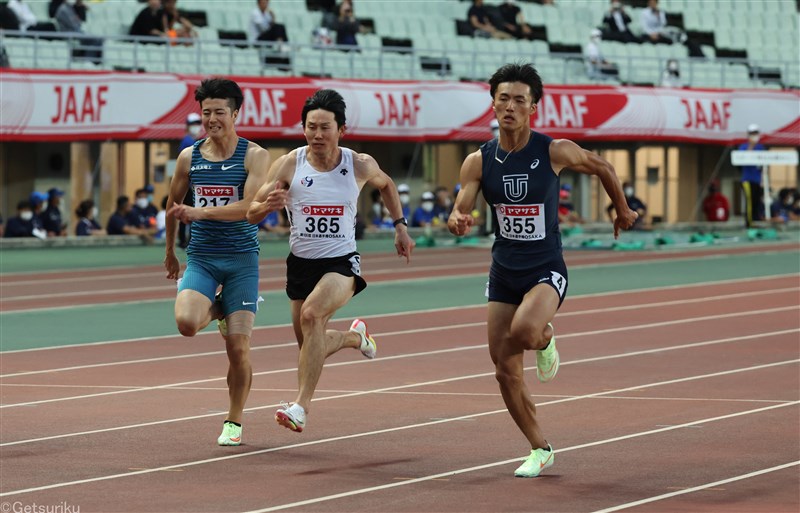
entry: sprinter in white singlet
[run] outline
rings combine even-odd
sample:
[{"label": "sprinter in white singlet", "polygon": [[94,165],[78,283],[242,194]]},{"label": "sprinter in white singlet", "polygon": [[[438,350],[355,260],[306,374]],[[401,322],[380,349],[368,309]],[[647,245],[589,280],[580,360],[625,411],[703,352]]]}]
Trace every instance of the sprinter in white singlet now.
[{"label": "sprinter in white singlet", "polygon": [[348,331],[329,330],[326,325],[335,312],[367,286],[360,269],[361,259],[356,249],[355,224],[358,196],[365,184],[378,189],[385,204],[395,221],[395,246],[398,254],[409,262],[414,243],[407,233],[407,221],[402,215],[402,207],[395,184],[370,155],[356,152],[339,146],[339,140],[346,130],[345,103],[340,94],[332,90],[320,90],[306,100],[302,113],[302,123],[308,145],[294,150],[276,160],[271,168],[266,182],[257,193],[247,213],[247,220],[255,225],[273,211],[286,207],[291,226],[286,290],[290,300],[293,324],[300,349],[298,372],[299,392],[294,404],[286,404],[275,413],[277,423],[297,432],[303,431],[313,395],[321,374],[325,359],[345,347],[359,349],[365,357],[372,359],[376,353],[376,345],[362,319],[355,319]]}]

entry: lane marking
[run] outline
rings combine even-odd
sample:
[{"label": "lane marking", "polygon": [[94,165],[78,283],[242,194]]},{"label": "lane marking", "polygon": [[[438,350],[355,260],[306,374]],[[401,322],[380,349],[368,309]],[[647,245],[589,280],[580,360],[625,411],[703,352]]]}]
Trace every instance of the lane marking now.
[{"label": "lane marking", "polygon": [[[562,363],[563,366],[595,362],[618,358],[637,356],[647,354],[715,345],[752,339],[759,339],[777,335],[800,332],[800,330],[786,330],[778,332],[757,334],[748,336],[734,337],[690,344],[686,344],[619,354],[589,358]],[[222,413],[211,413],[207,414],[182,417],[85,431],[68,433],[15,441],[0,443],[0,447],[25,444],[58,439],[154,426],[177,422],[188,421],[220,416]],[[495,372],[485,372],[476,374],[459,376],[437,380],[397,386],[316,398],[312,399],[312,402],[331,400],[354,397],[362,395],[383,393],[389,391],[403,390],[423,386],[436,385],[471,379],[493,376]],[[244,409],[245,413],[253,412],[280,406],[280,404],[271,404],[266,406],[250,407]],[[614,391],[605,391],[599,395],[609,395]],[[536,367],[528,367],[524,369],[530,371]]]},{"label": "lane marking", "polygon": [[[764,281],[800,276],[800,273],[790,273],[758,277],[738,278],[725,280],[698,282],[682,285],[671,285],[625,290],[619,290],[570,296],[572,300],[612,296],[688,288],[692,288]],[[167,335],[82,343],[60,345],[56,346],[0,351],[0,355],[39,351],[58,350],[79,347],[88,347],[100,345],[139,342],[147,342],[180,337],[175,334]],[[378,314],[361,317],[367,320],[376,318],[393,317],[453,311],[459,311],[470,308],[486,308],[486,301],[476,304],[434,309],[418,310]],[[291,322],[275,325],[254,327],[253,332],[267,329],[292,328]],[[115,303],[117,305],[137,304],[149,302],[157,302],[162,300],[139,301]],[[205,336],[216,335],[217,331],[204,331],[195,336]],[[345,321],[346,317],[334,317],[330,322]]]},{"label": "lane marking", "polygon": [[[660,308],[666,306],[681,305],[743,297],[751,297],[761,295],[773,295],[777,293],[799,291],[800,287],[789,287],[777,289],[769,289],[748,293],[742,293],[687,299],[648,303],[572,311],[558,314],[558,318],[591,314],[615,312],[648,308]],[[213,356],[227,354],[224,350],[199,353],[191,353],[160,357],[112,362],[106,362],[58,368],[19,372],[8,374],[0,374],[0,379],[14,377],[77,370],[144,363],[149,363],[197,357]],[[273,344],[265,346],[251,346],[250,351],[290,347],[297,346],[296,341],[282,344]],[[376,333],[373,335],[379,337],[406,334],[410,332],[407,331],[388,333]],[[471,326],[450,325],[434,329],[452,329]],[[567,333],[561,336],[569,336]]]},{"label": "lane marking", "polygon": [[800,460],[791,462],[732,477],[684,489],[623,504],[600,510],[597,510],[593,513],[609,513],[633,507],[658,501],[677,496],[708,489],[715,490],[715,487],[773,472],[800,465]]},{"label": "lane marking", "polygon": [[[800,310],[800,306],[790,306],[770,309],[757,310],[691,318],[604,329],[585,332],[560,335],[560,339],[567,338],[611,333],[676,325],[703,321],[774,313],[791,310]],[[204,383],[228,379],[223,376],[198,380],[131,389],[42,400],[20,403],[5,404],[0,405],[0,409],[43,404],[129,393]],[[432,354],[438,354],[483,348],[483,344],[471,346],[465,346],[434,351],[392,356],[381,358],[380,362]],[[484,322],[459,324],[451,326],[410,330],[404,330],[400,332],[387,332],[384,336],[400,333],[405,334],[433,331],[449,330],[455,328],[484,325]],[[326,365],[329,367],[370,363],[370,360],[355,360],[357,361],[339,362]],[[285,369],[253,373],[253,376],[258,376],[293,371],[297,371],[295,367]]]},{"label": "lane marking", "polygon": [[[290,449],[315,445],[431,426],[503,413],[507,413],[506,408],[445,419],[344,435],[323,439],[252,451],[158,467],[137,471],[119,473],[16,490],[0,493],[0,497],[9,496],[140,475],[172,469],[180,469],[205,464],[242,458]],[[542,403],[538,406],[557,404],[610,394],[659,386],[771,368],[784,365],[797,364],[799,359],[766,364],[657,382],[579,396],[575,398],[563,399]],[[679,425],[629,434],[561,449],[555,452],[564,452],[673,430],[694,425],[797,405],[800,401],[794,401],[786,404],[773,405],[746,411],[698,420]],[[371,487],[326,497],[284,505],[261,511],[270,511],[321,502],[341,497],[360,494],[405,484],[410,484],[519,461],[524,458],[516,458],[468,468],[456,470],[415,479],[401,483]]]}]

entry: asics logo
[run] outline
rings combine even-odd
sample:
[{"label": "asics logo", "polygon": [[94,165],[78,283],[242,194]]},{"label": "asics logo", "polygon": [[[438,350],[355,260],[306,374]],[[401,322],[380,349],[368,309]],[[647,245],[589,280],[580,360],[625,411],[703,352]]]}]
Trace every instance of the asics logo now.
[{"label": "asics logo", "polygon": [[227,166],[223,164],[221,167],[221,170],[224,171],[225,171],[234,167],[238,165],[239,164],[235,164],[229,165]]},{"label": "asics logo", "polygon": [[537,167],[538,167],[540,161],[538,160],[540,159],[536,159],[531,163],[530,168],[530,169],[534,169]]}]

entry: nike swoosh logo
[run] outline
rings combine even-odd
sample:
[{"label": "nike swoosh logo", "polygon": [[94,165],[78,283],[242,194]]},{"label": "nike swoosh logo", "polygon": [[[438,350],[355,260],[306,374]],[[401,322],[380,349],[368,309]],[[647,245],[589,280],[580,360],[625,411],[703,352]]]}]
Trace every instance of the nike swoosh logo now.
[{"label": "nike swoosh logo", "polygon": [[242,305],[245,306],[257,304],[254,302],[248,302],[242,301]]},{"label": "nike swoosh logo", "polygon": [[238,165],[239,164],[234,164],[227,166],[223,164],[221,167],[221,170],[224,171],[225,171],[234,167]]},{"label": "nike swoosh logo", "polygon": [[552,459],[553,455],[552,449],[550,452],[550,456],[544,462],[540,463],[540,470],[544,468],[547,463]]}]

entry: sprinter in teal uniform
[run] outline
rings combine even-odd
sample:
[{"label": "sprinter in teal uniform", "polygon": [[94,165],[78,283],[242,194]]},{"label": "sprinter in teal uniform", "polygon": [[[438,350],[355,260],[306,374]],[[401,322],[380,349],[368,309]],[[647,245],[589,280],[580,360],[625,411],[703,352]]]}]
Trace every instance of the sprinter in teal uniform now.
[{"label": "sprinter in teal uniform", "polygon": [[[229,389],[229,411],[218,439],[218,445],[235,446],[241,444],[243,408],[252,382],[252,369],[249,358],[250,337],[259,300],[258,287],[258,227],[246,222],[246,212],[259,187],[265,180],[270,164],[270,154],[263,148],[237,135],[234,126],[243,101],[242,91],[235,82],[220,77],[203,80],[195,92],[195,98],[200,104],[203,126],[208,137],[181,151],[178,159],[167,203],[165,264],[168,279],[179,280],[180,263],[175,253],[175,239],[177,220],[191,225],[191,238],[187,250],[187,267],[179,284],[175,307],[175,319],[181,334],[190,338],[216,318],[226,344],[229,366],[227,381]],[[194,195],[194,206],[181,204],[190,187]],[[217,297],[217,289],[221,284],[222,292]]]},{"label": "sprinter in teal uniform", "polygon": [[489,81],[494,113],[499,124],[499,135],[465,158],[460,174],[461,188],[447,226],[454,235],[464,236],[475,221],[472,215],[478,192],[482,190],[491,210],[495,235],[487,290],[489,351],[494,365],[502,396],[512,418],[531,444],[531,453],[514,474],[519,477],[535,477],[554,462],[553,449],[544,438],[536,418],[536,410],[523,376],[524,350],[535,350],[537,354],[537,377],[542,383],[552,380],[558,371],[559,361],[552,321],[567,292],[567,271],[563,258],[558,222],[559,176],[563,169],[599,177],[619,214],[614,223],[614,233],[632,226],[638,214],[629,209],[613,167],[604,159],[566,139],[556,140],[531,130],[531,118],[543,93],[542,80],[530,64],[508,64],[498,69]]}]

